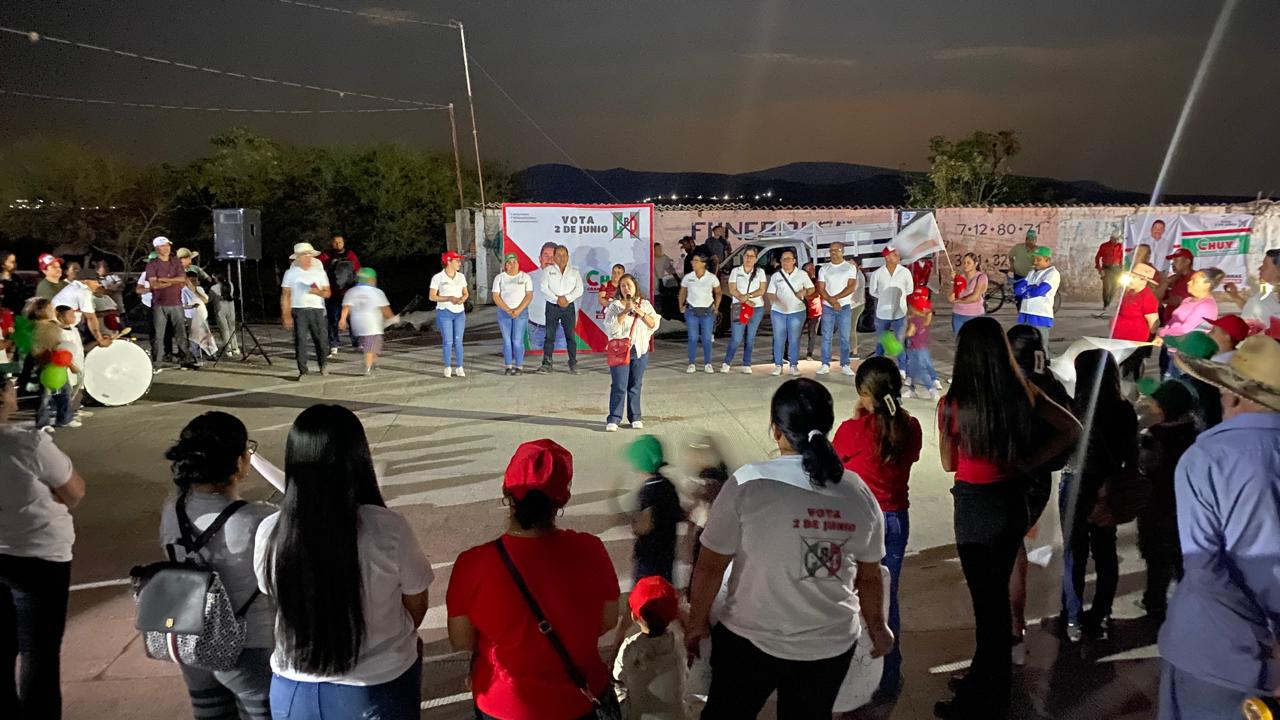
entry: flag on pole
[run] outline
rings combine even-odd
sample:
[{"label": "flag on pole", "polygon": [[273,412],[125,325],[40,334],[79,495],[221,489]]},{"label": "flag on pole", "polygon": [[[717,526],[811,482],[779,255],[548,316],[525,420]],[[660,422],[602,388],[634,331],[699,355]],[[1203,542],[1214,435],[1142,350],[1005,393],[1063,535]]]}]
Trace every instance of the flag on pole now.
[{"label": "flag on pole", "polygon": [[889,245],[898,250],[903,264],[909,264],[938,252],[945,252],[942,236],[934,214],[930,212],[917,215],[896,234]]}]

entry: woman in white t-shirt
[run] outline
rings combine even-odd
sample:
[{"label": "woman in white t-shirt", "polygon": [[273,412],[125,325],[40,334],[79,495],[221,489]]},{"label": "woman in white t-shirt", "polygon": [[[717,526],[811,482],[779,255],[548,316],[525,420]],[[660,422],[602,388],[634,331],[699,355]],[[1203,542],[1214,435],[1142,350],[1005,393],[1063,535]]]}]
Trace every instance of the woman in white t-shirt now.
[{"label": "woman in white t-shirt", "polygon": [[33,428],[29,422],[18,424],[10,420],[18,409],[14,380],[5,378],[0,395],[0,601],[8,607],[0,616],[0,636],[5,637],[6,652],[0,654],[0,673],[5,673],[10,699],[16,688],[17,709],[27,718],[54,718],[61,714],[60,653],[68,603],[74,529],[71,511],[85,495],[85,484],[67,456],[53,442],[51,435]]},{"label": "woman in white t-shirt", "polygon": [[286,492],[279,512],[266,518],[258,528],[255,546],[255,569],[260,589],[276,601],[276,614],[270,702],[275,717],[303,720],[374,717],[389,720],[416,719],[420,714],[421,658],[417,628],[426,614],[432,570],[405,518],[386,508],[376,478],[364,429],[354,413],[337,405],[315,405],[302,412],[291,427],[286,444]]},{"label": "woman in white t-shirt", "polygon": [[238,492],[253,462],[256,444],[249,439],[244,424],[232,415],[215,411],[199,415],[184,427],[176,444],[165,452],[178,492],[166,500],[161,512],[160,541],[162,548],[172,548],[177,560],[188,558],[180,543],[184,522],[191,523],[185,537],[196,538],[233,504],[242,503],[197,554],[199,559],[213,567],[219,574],[234,606],[247,623],[247,635],[235,668],[223,671],[212,671],[180,665],[196,717],[237,717],[237,706],[243,709],[242,717],[252,720],[270,719],[269,698],[271,671],[269,662],[274,642],[273,626],[276,614],[269,598],[260,595],[254,569],[254,551],[257,528],[277,508],[262,502],[243,503]]},{"label": "woman in white t-shirt", "polygon": [[757,265],[758,251],[750,247],[744,251],[742,265],[733,269],[728,278],[728,291],[733,299],[729,317],[731,333],[727,351],[721,369],[722,374],[729,372],[739,345],[744,346],[742,373],[752,373],[751,362],[756,334],[764,315],[763,306],[768,283],[767,274]]},{"label": "woman in white t-shirt", "polygon": [[[880,562],[885,553],[883,516],[872,493],[856,474],[845,469],[827,437],[834,423],[833,397],[822,384],[808,379],[793,379],[780,386],[771,401],[771,432],[781,455],[775,459],[746,465],[733,474],[716,498],[700,540],[702,546],[691,582],[691,608],[686,643],[690,656],[698,657],[701,640],[712,637],[712,686],[701,718],[712,720],[756,717],[770,695],[778,691],[778,717],[802,720],[829,720],[858,642],[871,642],[871,657],[883,657],[893,646],[894,638],[886,623]],[[729,564],[733,563],[727,599],[714,630],[709,625],[709,612]],[[859,613],[867,625],[869,640],[860,640]]]},{"label": "woman in white t-shirt", "polygon": [[528,323],[528,310],[533,298],[533,284],[529,275],[520,270],[518,256],[514,253],[508,253],[505,257],[503,271],[495,277],[491,295],[497,308],[497,318],[503,342],[504,375],[522,374],[524,370],[525,336]]},{"label": "woman in white t-shirt", "polygon": [[465,328],[465,303],[470,293],[465,275],[460,270],[463,258],[461,254],[450,251],[442,255],[443,270],[431,278],[429,296],[430,300],[437,303],[435,316],[437,328],[441,335],[444,363],[444,377],[448,378],[454,375],[461,378],[466,376],[463,364],[463,340]]},{"label": "woman in white t-shirt", "polygon": [[623,415],[624,403],[628,421],[632,429],[642,429],[641,394],[644,373],[649,360],[648,352],[652,335],[659,327],[660,317],[650,302],[642,296],[636,279],[631,274],[625,274],[618,280],[618,293],[606,309],[605,327],[610,339],[631,339],[629,363],[610,367],[611,382],[606,432],[617,431]]},{"label": "woman in white t-shirt", "polygon": [[771,276],[767,290],[767,295],[770,303],[773,340],[774,369],[771,374],[775,376],[781,375],[786,351],[789,347],[791,376],[798,375],[799,346],[801,330],[806,318],[806,300],[815,290],[814,283],[805,271],[797,267],[796,254],[792,249],[783,250],[781,258],[781,268]]},{"label": "woman in white t-shirt", "polygon": [[714,372],[711,357],[715,316],[720,303],[721,291],[719,277],[708,269],[707,257],[698,251],[692,256],[691,271],[682,278],[678,299],[678,303],[686,323],[688,338],[688,373],[696,372],[696,356],[699,340],[702,344],[704,370],[708,373]]}]

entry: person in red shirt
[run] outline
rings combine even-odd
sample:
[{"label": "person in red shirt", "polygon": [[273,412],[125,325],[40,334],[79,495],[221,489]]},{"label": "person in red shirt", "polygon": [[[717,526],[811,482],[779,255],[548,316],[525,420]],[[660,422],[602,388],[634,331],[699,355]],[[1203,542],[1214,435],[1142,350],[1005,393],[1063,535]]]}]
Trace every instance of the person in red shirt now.
[{"label": "person in red shirt", "polygon": [[1105,312],[1110,305],[1117,290],[1121,285],[1121,277],[1123,273],[1124,249],[1120,233],[1112,232],[1108,240],[1100,245],[1094,259],[1094,266],[1102,280],[1103,290],[1103,312],[1097,317],[1105,317]]},{"label": "person in red shirt", "polygon": [[[573,469],[572,454],[550,439],[525,442],[517,448],[504,474],[503,497],[509,508],[508,529],[500,539],[471,548],[459,556],[452,571],[446,598],[449,637],[454,649],[474,652],[469,680],[480,720],[568,720],[594,716],[594,705],[572,677],[582,677],[593,698],[611,697],[610,674],[598,653],[598,638],[618,625],[620,585],[603,543],[593,535],[556,528],[555,517],[569,501]],[[504,550],[576,667],[572,674],[554,648],[550,636],[539,631],[539,623],[502,555]]]},{"label": "person in red shirt", "polygon": [[[328,275],[332,294],[326,299],[326,313],[330,352],[329,357],[337,357],[340,335],[338,327],[345,291],[357,285],[357,274],[361,268],[357,255],[345,246],[345,238],[342,234],[336,233],[331,236],[330,248],[321,254],[318,259]],[[353,349],[360,347],[352,330],[349,334]]]},{"label": "person in red shirt", "polygon": [[928,286],[929,281],[933,273],[934,263],[932,256],[926,256],[910,264],[909,269],[912,275],[914,287],[914,291],[919,291],[923,290],[925,294],[931,295],[932,290]]},{"label": "person in red shirt", "polygon": [[1172,271],[1167,274],[1155,292],[1161,303],[1161,320],[1166,319],[1189,295],[1187,284],[1194,272],[1194,255],[1188,250],[1184,248],[1179,248],[1165,258],[1172,261]]},{"label": "person in red shirt", "polygon": [[843,422],[836,432],[832,444],[846,469],[853,471],[864,481],[875,497],[885,518],[885,557],[882,563],[890,572],[890,600],[887,623],[899,641],[887,656],[877,695],[889,698],[897,693],[901,684],[900,617],[898,596],[899,580],[909,536],[908,483],[912,465],[919,460],[922,444],[921,424],[901,405],[902,379],[895,362],[888,357],[873,357],[860,364],[854,380],[859,399],[852,418]]},{"label": "person in red shirt", "polygon": [[[1143,342],[1149,341],[1159,319],[1158,311],[1159,305],[1155,295],[1149,286],[1155,283],[1156,270],[1146,263],[1136,263],[1128,274],[1128,285],[1122,297],[1119,309],[1110,336],[1115,339]],[[1142,347],[1137,349],[1120,365],[1121,377],[1131,377],[1135,382],[1144,375],[1144,362],[1151,352],[1151,347]]]}]

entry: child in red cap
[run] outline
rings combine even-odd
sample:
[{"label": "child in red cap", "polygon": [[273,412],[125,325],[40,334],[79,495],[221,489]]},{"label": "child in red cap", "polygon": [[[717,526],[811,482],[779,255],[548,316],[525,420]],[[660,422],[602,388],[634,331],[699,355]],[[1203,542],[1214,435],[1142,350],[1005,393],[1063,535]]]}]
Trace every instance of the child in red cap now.
[{"label": "child in red cap", "polygon": [[632,617],[641,631],[623,641],[616,658],[613,671],[618,699],[622,703],[625,717],[653,720],[684,720],[689,717],[685,704],[686,661],[682,640],[674,630],[679,614],[679,595],[674,586],[662,577],[650,576],[640,580],[630,594],[628,602]]},{"label": "child in red cap", "polygon": [[903,357],[906,369],[908,384],[903,393],[904,398],[916,397],[915,387],[918,382],[921,386],[921,395],[927,392],[933,401],[938,401],[940,387],[929,349],[930,335],[930,326],[933,320],[932,304],[927,291],[917,290],[907,297],[908,313],[905,346]]}]

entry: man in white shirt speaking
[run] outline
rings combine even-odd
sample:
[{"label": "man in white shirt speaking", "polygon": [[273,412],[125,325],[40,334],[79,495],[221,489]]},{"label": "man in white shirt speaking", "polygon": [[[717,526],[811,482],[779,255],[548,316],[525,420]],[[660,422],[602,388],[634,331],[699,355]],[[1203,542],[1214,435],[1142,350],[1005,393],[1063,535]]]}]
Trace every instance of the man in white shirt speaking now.
[{"label": "man in white shirt speaking", "polygon": [[821,319],[822,363],[816,374],[825,375],[830,372],[831,352],[833,337],[838,331],[840,342],[840,363],[842,374],[850,376],[855,374],[850,366],[851,348],[852,317],[855,294],[861,290],[860,273],[856,265],[844,260],[843,243],[832,242],[829,249],[830,262],[820,268],[816,287],[824,307]]},{"label": "man in white shirt speaking", "polygon": [[563,328],[570,374],[577,374],[576,345],[576,302],[584,293],[583,279],[578,269],[569,265],[569,251],[567,246],[560,245],[555,248],[554,263],[544,269],[539,286],[546,299],[545,308],[546,323],[542,364],[537,372],[544,374],[551,372],[557,327]]},{"label": "man in white shirt speaking", "polygon": [[902,265],[900,255],[897,249],[887,245],[882,252],[886,263],[871,274],[868,287],[869,293],[877,300],[874,326],[877,337],[876,356],[886,355],[883,345],[883,334],[887,331],[892,332],[901,344],[904,335],[907,312],[907,297],[914,291],[914,281],[910,271]]},{"label": "man in white shirt speaking", "polygon": [[308,374],[308,356],[307,339],[311,340],[314,346],[321,375],[328,375],[326,363],[329,353],[325,300],[331,296],[331,290],[327,274],[316,258],[319,254],[310,243],[297,243],[290,258],[294,263],[285,273],[282,279],[281,306],[283,328],[294,330],[294,343],[299,381]]}]

